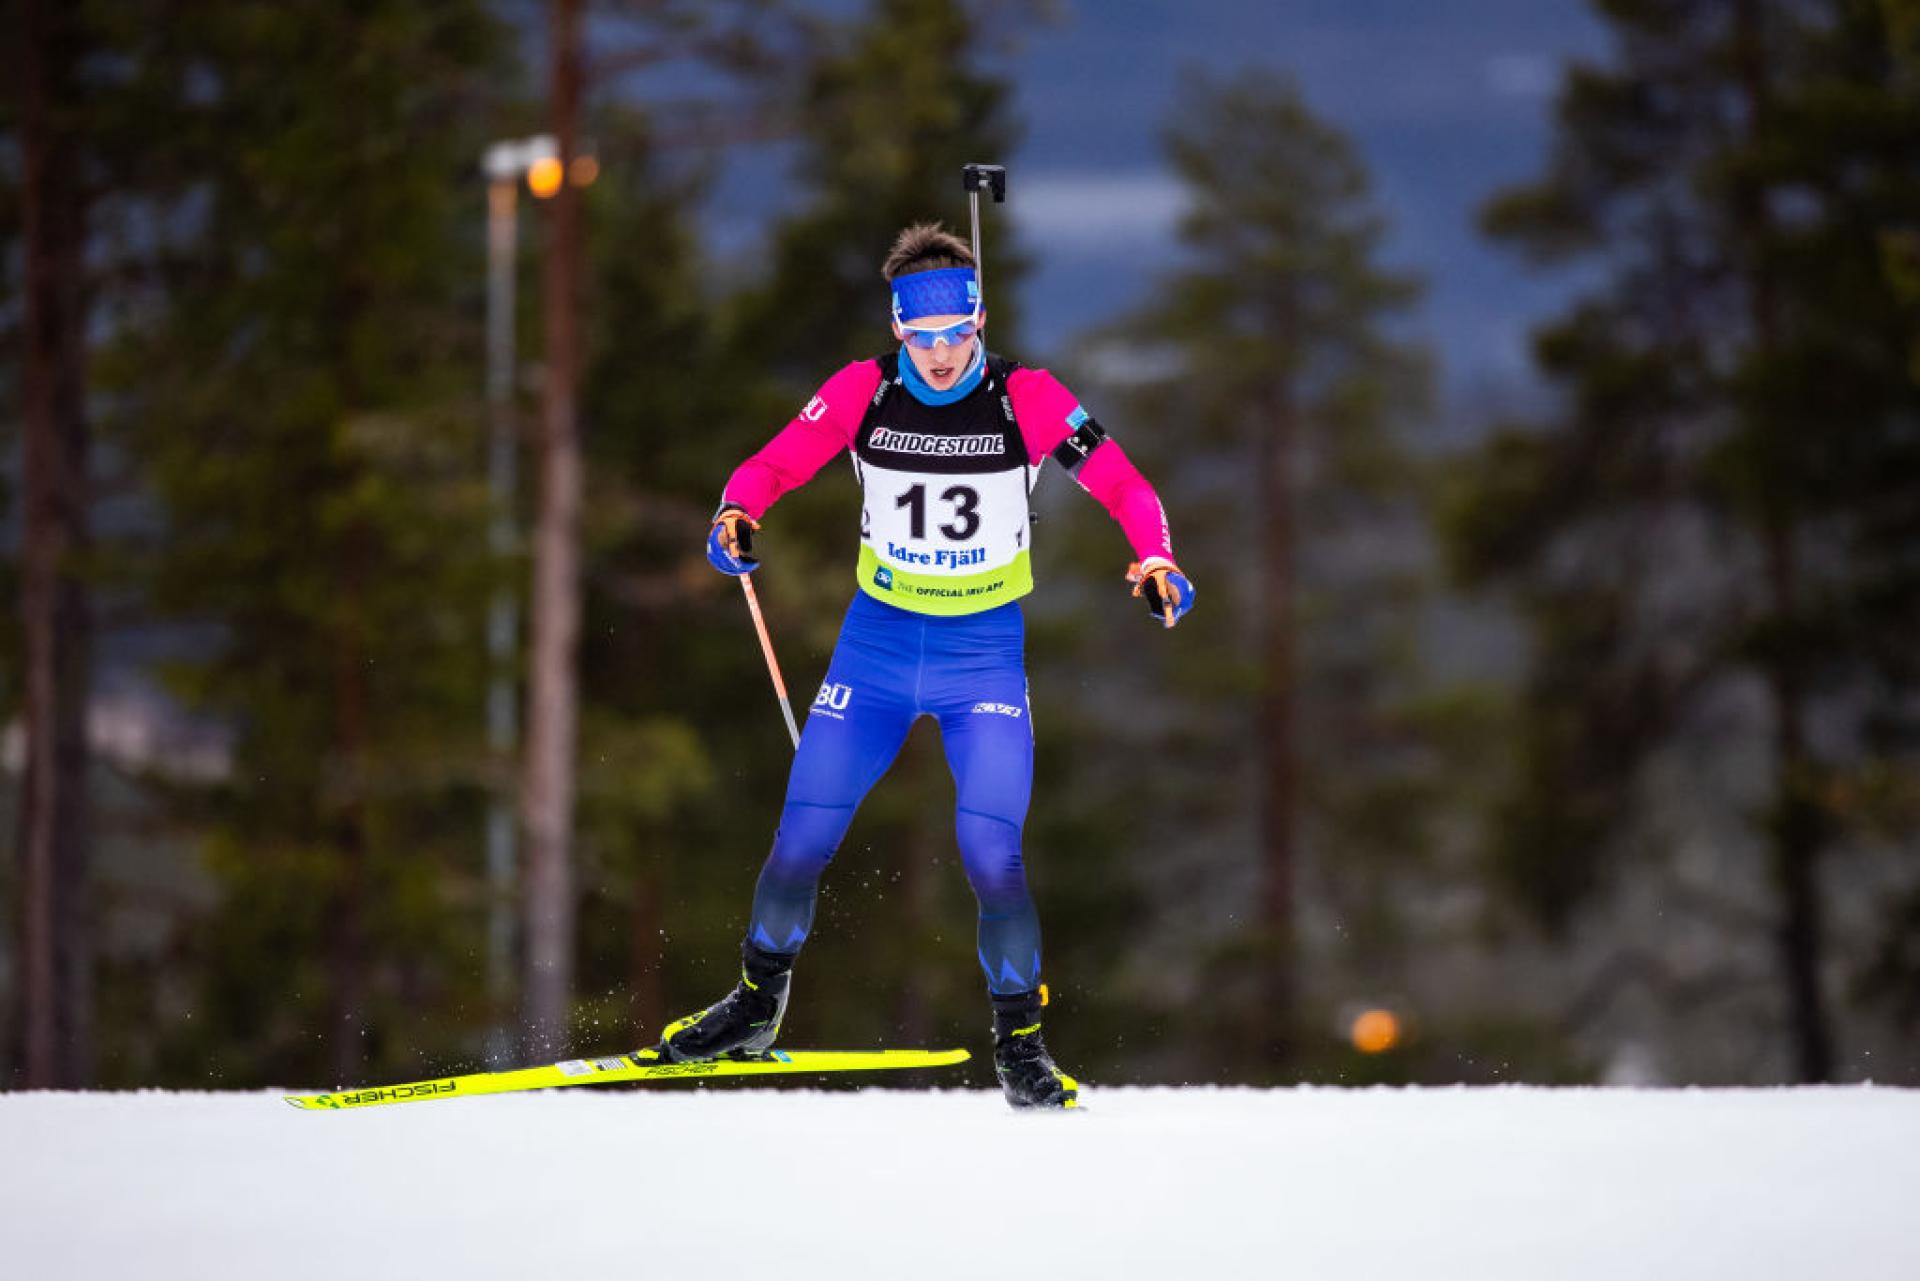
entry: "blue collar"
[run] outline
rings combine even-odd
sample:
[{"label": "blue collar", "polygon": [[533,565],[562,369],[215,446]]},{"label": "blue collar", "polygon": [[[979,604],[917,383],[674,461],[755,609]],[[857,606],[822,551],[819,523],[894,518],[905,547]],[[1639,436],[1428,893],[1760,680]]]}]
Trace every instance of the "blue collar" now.
[{"label": "blue collar", "polygon": [[904,386],[915,399],[926,405],[944,405],[953,403],[970,394],[982,381],[985,371],[984,342],[976,341],[973,359],[968,369],[950,390],[942,391],[932,388],[919,373],[905,344],[901,345],[898,358],[901,378]]}]

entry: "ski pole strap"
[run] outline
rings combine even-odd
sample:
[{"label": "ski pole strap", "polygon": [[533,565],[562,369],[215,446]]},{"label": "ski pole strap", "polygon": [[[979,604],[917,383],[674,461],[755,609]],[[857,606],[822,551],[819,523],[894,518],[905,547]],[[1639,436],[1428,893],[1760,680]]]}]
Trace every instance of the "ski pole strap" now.
[{"label": "ski pole strap", "polygon": [[752,555],[753,531],[759,527],[748,515],[744,506],[724,499],[712,520],[713,525],[724,527],[723,544],[731,543],[726,552],[747,565],[757,565],[757,559]]}]

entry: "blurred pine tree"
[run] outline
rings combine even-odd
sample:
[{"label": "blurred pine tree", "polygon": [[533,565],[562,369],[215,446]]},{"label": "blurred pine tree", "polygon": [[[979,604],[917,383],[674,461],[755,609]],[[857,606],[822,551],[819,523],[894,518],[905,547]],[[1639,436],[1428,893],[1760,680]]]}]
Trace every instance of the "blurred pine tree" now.
[{"label": "blurred pine tree", "polygon": [[[1507,804],[1498,854],[1508,882],[1548,925],[1564,929],[1626,886],[1625,868],[1644,868],[1702,901],[1764,901],[1766,925],[1724,939],[1734,994],[1772,988],[1756,1016],[1723,1001],[1723,1019],[1778,1027],[1782,1052],[1757,1060],[1727,1026],[1692,1014],[1679,1035],[1703,1070],[1749,1079],[1825,1080],[1855,1072],[1840,1040],[1837,971],[1852,948],[1829,930],[1912,879],[1899,848],[1871,839],[1853,803],[1865,775],[1913,768],[1913,554],[1920,468],[1911,425],[1920,406],[1909,370],[1917,316],[1890,286],[1882,247],[1920,215],[1920,95],[1894,57],[1881,5],[1845,0],[1808,4],[1633,1],[1598,6],[1617,41],[1610,66],[1573,68],[1560,95],[1558,144],[1546,174],[1487,207],[1486,228],[1542,262],[1584,266],[1593,285],[1568,315],[1537,336],[1539,364],[1565,390],[1565,415],[1497,434],[1462,483],[1452,524],[1461,564],[1474,579],[1507,587],[1530,615],[1535,636],[1525,732],[1515,745],[1522,781]],[[1774,975],[1739,964],[1737,949],[1746,942],[1772,950]],[[1722,1050],[1696,1034],[1720,1029]]]},{"label": "blurred pine tree", "polygon": [[1415,648],[1425,570],[1413,435],[1427,406],[1427,358],[1399,329],[1420,285],[1379,261],[1384,227],[1353,144],[1313,113],[1289,80],[1255,72],[1220,81],[1192,79],[1166,141],[1189,201],[1180,232],[1190,265],[1160,284],[1153,305],[1101,337],[1087,352],[1120,402],[1109,419],[1167,499],[1179,557],[1200,586],[1200,603],[1143,679],[1107,704],[1124,713],[1108,731],[1130,743],[1134,857],[1159,919],[1143,923],[1131,980],[1168,1010],[1160,1073],[1271,1081],[1340,1071],[1346,1060],[1329,1033],[1340,1003],[1357,992],[1401,991],[1413,963],[1400,910],[1429,864],[1444,780],[1427,730],[1469,714],[1469,704],[1419,703],[1425,688]]},{"label": "blurred pine tree", "polygon": [[488,581],[477,394],[481,185],[476,172],[489,118],[512,84],[484,4],[296,3],[195,7],[168,22],[176,75],[158,149],[181,178],[176,200],[152,203],[150,224],[168,249],[138,306],[127,307],[101,374],[109,439],[137,465],[163,508],[159,537],[126,551],[128,579],[148,583],[154,617],[194,625],[198,643],[167,672],[178,694],[238,727],[231,772],[216,788],[182,796],[221,886],[220,906],[190,942],[197,991],[158,1076],[238,1084],[402,1076],[462,1059],[485,1018],[481,1003],[479,824],[484,778],[482,617]]},{"label": "blurred pine tree", "polygon": [[[743,630],[737,589],[711,572],[701,552],[715,492],[716,455],[745,448],[758,426],[740,413],[735,399],[755,378],[726,361],[716,329],[721,299],[695,228],[705,179],[663,159],[645,110],[612,104],[597,111],[591,125],[603,163],[589,200],[588,345],[581,411],[589,469],[584,531],[586,618],[583,634],[579,861],[582,905],[581,1015],[615,1044],[647,1040],[685,1003],[698,1001],[730,965],[711,975],[690,965],[701,942],[720,952],[736,924],[717,901],[734,883],[719,876],[713,851],[727,845],[741,755],[732,728],[744,721],[777,729],[751,637],[734,646],[715,644],[713,629]],[[761,761],[756,789],[775,787],[775,771]]]}]

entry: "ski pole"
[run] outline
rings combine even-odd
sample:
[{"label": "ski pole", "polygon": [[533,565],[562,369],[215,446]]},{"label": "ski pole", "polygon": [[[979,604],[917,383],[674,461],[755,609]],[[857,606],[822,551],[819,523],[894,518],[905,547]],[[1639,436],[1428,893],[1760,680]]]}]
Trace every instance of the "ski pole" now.
[{"label": "ski pole", "polygon": [[739,578],[766,660],[777,697],[795,750],[799,744],[799,734],[791,708],[789,697],[773,648],[768,629],[751,580],[751,574],[740,574]]},{"label": "ski pole", "polygon": [[989,191],[994,203],[1004,203],[1006,196],[1006,171],[1003,166],[971,163],[963,165],[963,187],[969,197],[976,280],[980,291],[980,305],[984,307],[984,264],[982,256],[980,234],[979,193],[983,188]]}]

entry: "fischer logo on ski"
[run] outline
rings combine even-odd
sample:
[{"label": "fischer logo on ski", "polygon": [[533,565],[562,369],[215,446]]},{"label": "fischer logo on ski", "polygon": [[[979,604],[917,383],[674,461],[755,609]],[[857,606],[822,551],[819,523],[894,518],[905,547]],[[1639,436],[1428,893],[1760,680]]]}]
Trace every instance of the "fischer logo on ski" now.
[{"label": "fischer logo on ski", "polygon": [[433,1095],[456,1093],[459,1085],[453,1078],[441,1081],[365,1090],[339,1096],[339,1102],[332,1105],[349,1107],[378,1102],[398,1101]]}]

